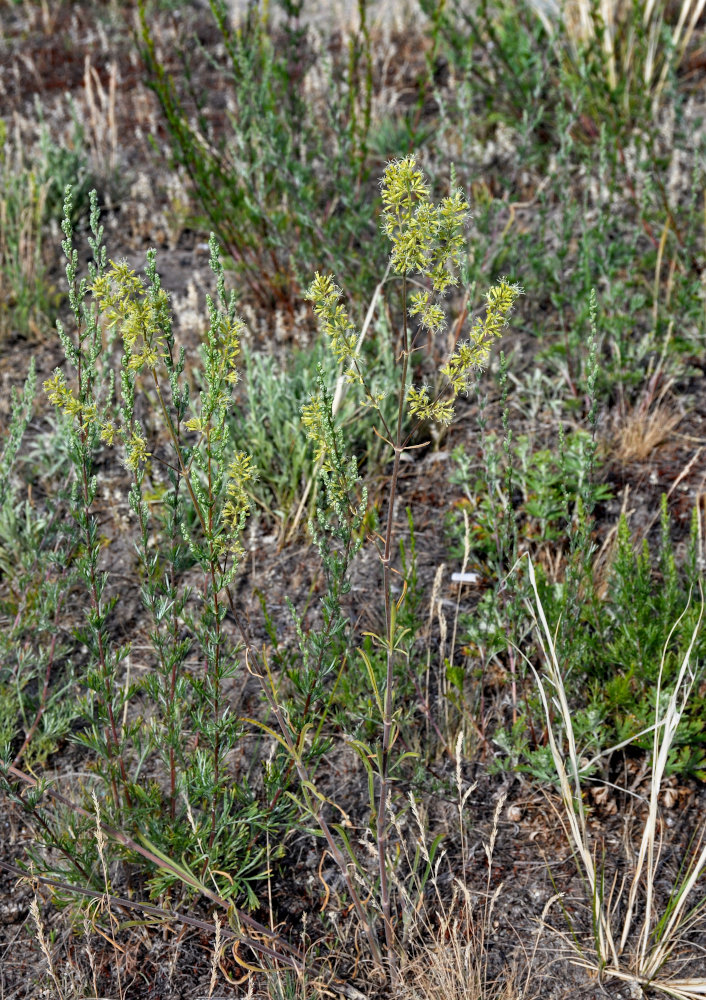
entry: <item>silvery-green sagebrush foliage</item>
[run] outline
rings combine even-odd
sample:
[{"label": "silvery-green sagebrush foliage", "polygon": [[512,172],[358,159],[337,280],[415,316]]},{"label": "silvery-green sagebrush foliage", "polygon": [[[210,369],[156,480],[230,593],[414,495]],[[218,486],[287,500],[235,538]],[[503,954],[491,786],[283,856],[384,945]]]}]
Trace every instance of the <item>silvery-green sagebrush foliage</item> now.
[{"label": "silvery-green sagebrush foliage", "polygon": [[[104,819],[146,845],[157,868],[148,878],[153,893],[180,882],[206,894],[206,871],[222,900],[244,894],[255,904],[253,882],[264,875],[263,833],[290,828],[295,804],[315,818],[344,877],[376,960],[386,953],[394,974],[396,935],[392,916],[389,847],[391,773],[406,757],[392,755],[398,734],[397,685],[405,650],[404,599],[393,594],[394,508],[401,458],[419,424],[451,422],[455,400],[485,363],[521,289],[503,279],[488,293],[486,318],[477,320],[440,370],[437,387],[410,385],[409,371],[420,340],[446,326],[440,298],[454,284],[464,247],[463,229],[469,205],[459,190],[435,204],[413,156],[389,165],[382,183],[383,229],[391,242],[390,279],[401,285],[403,310],[397,356],[397,397],[392,408],[372,381],[357,346],[359,340],[331,276],[316,275],[308,294],[347,381],[377,417],[380,437],[393,452],[385,525],[375,539],[381,558],[385,628],[362,648],[343,607],[351,560],[360,546],[367,512],[367,492],[335,418],[332,394],[320,369],[315,392],[302,411],[303,424],[312,440],[321,482],[310,530],[321,557],[325,581],[319,624],[312,628],[295,613],[300,659],[275,681],[264,652],[253,648],[233,597],[232,584],[244,551],[242,535],[250,510],[249,489],[257,474],[250,453],[233,449],[228,430],[242,329],[212,237],[211,262],[217,281],[217,300],[208,299],[209,325],[203,342],[201,388],[195,397],[185,378],[185,355],[175,344],[168,301],[150,251],[144,280],[123,263],[108,262],[94,195],[91,202],[91,261],[87,276],[79,279],[78,254],[73,246],[68,196],[63,229],[74,333],[59,329],[69,370],[57,369],[44,388],[70,426],[73,478],[70,499],[77,569],[89,599],[86,620],[78,635],[85,646],[83,724],[76,738],[90,750]],[[351,740],[370,772],[370,832],[377,844],[378,876],[369,887],[380,901],[386,945],[378,943],[375,911],[364,904],[347,868],[351,847],[342,827],[331,827],[312,779],[328,740],[323,725],[331,706],[330,674],[340,673],[350,656],[367,677],[378,714],[377,737],[370,745]],[[118,448],[131,481],[129,503],[136,526],[142,602],[149,618],[149,670],[134,678],[131,643],[116,641],[113,612],[118,596],[110,592],[98,523],[97,453],[107,445]],[[255,722],[277,743],[257,795],[231,764],[247,726]],[[86,821],[72,816],[69,837],[57,832],[47,838],[67,859],[64,877],[84,879],[95,864],[91,808]],[[240,718],[237,691],[246,665],[261,688],[281,735],[265,723]],[[266,619],[274,649],[278,644],[277,622]]]},{"label": "silvery-green sagebrush foliage", "polygon": [[[251,505],[247,490],[256,475],[250,455],[230,447],[227,418],[232,407],[241,329],[232,295],[227,295],[215,240],[211,240],[211,263],[217,278],[218,301],[208,300],[209,322],[202,349],[202,391],[193,398],[184,375],[185,355],[175,344],[168,298],[157,275],[154,252],[148,252],[145,281],[123,263],[108,263],[94,196],[91,216],[93,260],[86,278],[78,279],[78,254],[72,245],[69,199],[64,224],[64,243],[75,334],[60,331],[72,377],[59,368],[44,384],[50,399],[72,422],[72,457],[75,473],[70,503],[79,545],[79,566],[88,594],[89,607],[81,637],[87,648],[85,723],[77,738],[92,751],[105,798],[102,808],[108,821],[134,829],[159,853],[178,858],[201,874],[209,865],[230,873],[224,884],[226,894],[252,893],[249,882],[262,874],[257,830],[270,823],[269,814],[245,782],[236,780],[226,761],[242,738],[243,726],[234,705],[234,681],[242,668],[230,588],[243,552],[241,537]],[[99,487],[95,464],[102,443],[119,447],[132,482],[128,499],[137,527],[142,600],[150,618],[151,667],[142,681],[129,674],[130,642],[116,644],[111,616],[117,597],[109,595],[97,518]],[[148,429],[137,415],[151,402],[158,417]],[[201,581],[196,590],[182,583],[186,569],[198,569]],[[164,869],[153,878],[154,892],[175,879]],[[115,376],[111,365],[111,347],[116,342],[122,354]],[[145,776],[147,760],[155,778]]]}]

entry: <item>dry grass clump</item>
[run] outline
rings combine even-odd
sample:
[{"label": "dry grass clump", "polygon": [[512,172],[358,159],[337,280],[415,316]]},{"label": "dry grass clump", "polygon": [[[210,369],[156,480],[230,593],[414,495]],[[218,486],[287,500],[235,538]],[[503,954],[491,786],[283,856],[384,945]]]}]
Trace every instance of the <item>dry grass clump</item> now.
[{"label": "dry grass clump", "polygon": [[526,952],[522,958],[522,974],[517,965],[500,967],[492,959],[496,944],[495,909],[505,887],[504,881],[492,889],[494,856],[500,818],[506,801],[506,793],[501,793],[496,801],[490,833],[483,845],[487,863],[485,886],[471,890],[465,867],[467,852],[465,807],[477,784],[464,784],[461,772],[464,733],[460,731],[455,745],[457,808],[461,837],[460,848],[465,863],[460,877],[449,869],[442,879],[441,870],[446,861],[446,852],[442,851],[436,859],[426,851],[425,841],[428,825],[410,794],[411,810],[417,825],[417,846],[430,872],[428,885],[419,884],[405,893],[407,912],[412,914],[404,936],[406,957],[401,964],[397,995],[403,1000],[527,1000],[538,938],[532,954]]},{"label": "dry grass clump", "polygon": [[481,914],[475,913],[470,892],[457,882],[452,902],[439,912],[435,927],[428,927],[428,938],[421,952],[402,970],[398,994],[401,1000],[497,1000],[518,1000],[529,996],[526,990],[527,982],[523,988],[514,969],[505,969],[499,977],[490,976],[488,965],[488,927],[485,919],[492,913],[493,903],[500,890],[487,903],[487,908],[481,907]]},{"label": "dry grass clump", "polygon": [[615,435],[612,454],[619,462],[644,461],[659,447],[669,441],[673,433],[681,423],[682,415],[676,411],[669,401],[659,402],[652,408],[636,407],[623,418]]},{"label": "dry grass clump", "polygon": [[[564,23],[570,42],[576,51],[596,39],[600,42],[605,70],[610,88],[614,91],[627,81],[633,81],[632,86],[643,87],[653,95],[655,106],[659,103],[670,70],[679,66],[685,56],[705,7],[706,0],[684,0],[676,5],[663,0],[645,0],[636,5],[626,0],[565,0],[557,4],[535,0],[534,5],[547,25],[558,16]],[[638,58],[640,29],[644,33],[646,45]],[[636,6],[642,16],[635,18]],[[665,35],[670,41],[665,45]]]},{"label": "dry grass clump", "polygon": [[0,336],[19,334],[36,336],[40,328],[46,305],[45,267],[42,250],[42,225],[48,186],[29,165],[24,149],[24,144],[17,125],[10,130],[0,118]]},{"label": "dry grass clump", "polygon": [[[592,913],[593,953],[584,951],[572,926],[567,940],[575,946],[575,964],[605,978],[625,983],[640,998],[647,987],[678,1000],[695,1000],[706,995],[706,978],[702,975],[679,979],[675,957],[697,924],[704,925],[704,899],[693,894],[706,869],[706,847],[699,836],[691,859],[684,862],[663,906],[660,902],[663,856],[659,811],[671,749],[697,675],[690,660],[703,617],[703,594],[701,612],[671,692],[663,690],[664,653],[657,684],[649,797],[639,851],[621,884],[612,883],[597,860],[583,799],[582,774],[585,768],[579,757],[573,724],[556,647],[537,588],[534,566],[527,560],[537,615],[537,632],[546,667],[545,677],[536,676],[545,713],[549,743],[560,787],[567,837],[586,888]],[[673,626],[672,633],[678,628],[680,618]]]}]

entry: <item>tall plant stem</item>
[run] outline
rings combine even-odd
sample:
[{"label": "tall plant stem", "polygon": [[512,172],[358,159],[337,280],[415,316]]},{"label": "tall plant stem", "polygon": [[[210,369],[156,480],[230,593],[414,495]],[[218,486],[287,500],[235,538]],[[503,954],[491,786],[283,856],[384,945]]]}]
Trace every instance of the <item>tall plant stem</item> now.
[{"label": "tall plant stem", "polygon": [[189,468],[185,465],[178,433],[164,401],[156,371],[152,368],[152,375],[160,406],[177,458],[180,470],[185,482],[195,512],[199,520],[202,529],[206,534],[207,526],[201,507],[195,494],[189,473]]},{"label": "tall plant stem", "polygon": [[[89,432],[85,424],[83,408],[78,413],[81,425],[80,437],[82,449],[80,475],[80,486],[83,508],[79,521],[88,557],[88,586],[91,609],[97,621],[93,629],[96,641],[105,708],[108,719],[105,735],[106,746],[111,763],[111,786],[115,806],[119,807],[120,799],[117,784],[112,766],[113,759],[117,758],[123,789],[123,795],[126,806],[131,809],[132,801],[129,790],[127,773],[122,753],[112,702],[112,679],[104,642],[103,621],[103,607],[99,588],[97,568],[97,546],[91,530],[91,520]],[[85,373],[83,369],[83,331],[79,320],[78,325],[78,357],[77,376],[80,396],[90,398],[92,393],[92,378],[90,369]],[[74,284],[74,297],[78,296]]]},{"label": "tall plant stem", "polygon": [[[177,669],[177,663],[175,658],[170,667],[167,661],[164,644],[160,642],[156,647],[162,676],[169,679],[169,686],[167,696],[167,716],[169,720],[169,780],[170,790],[169,807],[170,819],[174,821],[176,814],[176,788],[177,784],[176,769],[176,760],[173,743],[174,731],[173,715],[176,695]],[[137,510],[143,541],[144,550],[142,556],[144,566],[149,574],[148,539],[148,525],[144,515],[144,507],[139,503]],[[172,602],[172,612],[170,629],[172,642],[176,645],[178,641],[178,624],[174,602]],[[153,615],[156,629],[160,628],[155,596],[152,591],[149,598],[149,605]],[[135,482],[138,489],[141,481],[136,476]],[[172,541],[174,538],[174,524],[172,524]]]},{"label": "tall plant stem", "polygon": [[[221,621],[218,598],[220,587],[217,577],[219,566],[213,538],[213,512],[215,500],[213,492],[212,446],[210,429],[207,435],[208,463],[208,523],[209,571],[212,593],[214,619],[213,626],[215,634],[215,648],[212,655],[207,650],[205,667],[207,675],[211,674],[214,734],[213,751],[213,765],[214,777],[211,807],[211,826],[209,840],[209,850],[213,845],[216,833],[217,813],[219,800],[220,770],[220,735],[219,731],[220,711],[220,653],[222,637],[221,632]],[[204,575],[204,601],[208,599],[208,578]]]},{"label": "tall plant stem", "polygon": [[213,552],[210,572],[213,595],[213,603],[215,620],[214,627],[216,634],[215,651],[210,666],[213,689],[213,715],[214,729],[213,760],[214,778],[211,811],[211,827],[209,839],[209,849],[213,846],[216,834],[217,814],[220,795],[220,788],[221,776],[220,772],[221,756],[219,724],[220,720],[220,653],[222,637],[221,632],[220,607],[218,598],[219,588],[216,576],[217,558]]},{"label": "tall plant stem", "polygon": [[404,276],[402,288],[403,312],[402,374],[399,395],[397,424],[394,442],[394,460],[389,492],[387,521],[382,559],[387,641],[386,674],[379,798],[377,817],[377,840],[381,901],[391,981],[393,988],[397,981],[397,969],[391,913],[390,895],[387,868],[387,809],[389,789],[389,754],[392,742],[394,703],[395,621],[391,589],[392,577],[391,566],[395,503],[401,454],[404,449],[402,437],[409,346],[406,308],[407,290],[407,280]]},{"label": "tall plant stem", "polygon": [[[220,780],[220,734],[218,730],[220,718],[220,652],[222,636],[219,597],[221,587],[218,581],[219,564],[213,541],[213,510],[214,504],[210,434],[208,440],[208,486],[209,496],[208,519],[205,518],[190,479],[189,470],[184,461],[178,433],[164,400],[156,373],[153,368],[152,375],[160,406],[177,458],[178,466],[185,483],[201,526],[209,542],[209,568],[204,580],[204,600],[208,591],[208,578],[210,577],[214,606],[214,626],[216,634],[215,654],[212,663],[206,658],[205,669],[206,675],[210,673],[213,686],[213,715],[215,732],[213,751],[214,785],[211,807],[211,826],[209,838],[209,848],[213,846],[216,832]],[[175,683],[174,676],[172,677],[172,691]],[[176,789],[172,783],[172,796]],[[172,780],[174,775],[174,769],[172,763]],[[229,592],[231,607],[233,603]]]}]

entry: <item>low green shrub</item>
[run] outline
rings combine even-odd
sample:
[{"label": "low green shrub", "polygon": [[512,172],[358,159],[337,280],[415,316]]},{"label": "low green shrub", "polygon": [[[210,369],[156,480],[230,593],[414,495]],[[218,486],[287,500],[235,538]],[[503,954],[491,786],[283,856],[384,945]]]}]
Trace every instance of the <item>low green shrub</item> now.
[{"label": "low green shrub", "polygon": [[50,307],[52,296],[46,274],[46,267],[43,255],[43,223],[49,184],[27,162],[19,138],[13,137],[4,121],[0,119],[0,337],[36,335],[42,327]]},{"label": "low green shrub", "polygon": [[[521,556],[529,553],[535,563],[538,590],[549,624],[561,639],[564,685],[574,713],[574,728],[583,759],[593,759],[593,772],[608,778],[620,757],[611,755],[611,747],[633,756],[650,747],[657,675],[661,675],[663,696],[666,700],[687,646],[693,644],[693,662],[697,678],[704,662],[706,640],[694,627],[700,611],[692,596],[698,589],[698,523],[694,520],[686,563],[678,568],[672,541],[670,518],[663,498],[659,552],[652,554],[645,539],[637,551],[625,517],[619,522],[614,550],[607,566],[596,560],[592,511],[611,496],[608,486],[600,481],[600,465],[594,460],[590,476],[585,455],[591,436],[577,430],[564,439],[561,453],[530,449],[528,440],[520,438],[507,453],[498,451],[494,437],[487,438],[485,467],[475,467],[463,448],[455,452],[457,467],[451,481],[463,487],[466,497],[447,517],[451,555],[482,579],[486,588],[472,614],[461,619],[460,639],[466,658],[446,665],[454,702],[465,712],[476,713],[488,663],[499,659],[505,671],[503,708],[487,726],[488,736],[498,748],[498,765],[528,771],[544,781],[554,781],[554,769],[538,718],[542,717],[527,665],[537,654],[528,643],[531,625]],[[665,773],[703,777],[706,762],[703,695],[697,683],[672,743]],[[492,489],[481,495],[479,481],[487,482]]]},{"label": "low green shrub", "polygon": [[[225,0],[210,0],[211,21],[226,54],[220,63],[186,38],[178,55],[183,71],[175,78],[161,60],[143,4],[141,8],[141,53],[167,123],[174,160],[185,168],[204,216],[233,260],[239,275],[260,305],[291,307],[325,253],[328,266],[341,276],[362,301],[370,294],[384,266],[385,251],[372,209],[367,153],[371,116],[372,84],[371,42],[367,24],[367,0],[359,2],[360,27],[340,57],[329,56],[321,46],[313,52],[302,1],[280,0],[281,16],[276,24],[252,7],[238,30],[232,29]],[[227,109],[217,125],[208,105],[211,95],[198,92],[196,56],[217,73],[227,96]],[[313,80],[321,73],[321,93],[310,92],[306,81]]]},{"label": "low green shrub", "polygon": [[[391,402],[329,275],[316,275],[307,292],[336,362],[338,386],[348,385],[351,405],[368,407],[392,468],[382,495],[384,528],[368,510],[368,494],[323,364],[313,376],[315,390],[301,406],[301,422],[312,444],[319,482],[308,528],[320,561],[324,593],[313,621],[291,605],[299,650],[287,651],[262,599],[271,647],[255,648],[234,593],[257,474],[250,452],[236,448],[230,435],[242,324],[227,290],[215,236],[209,243],[218,296],[207,300],[210,321],[202,346],[198,396],[185,378],[186,352],[175,344],[169,302],[157,272],[154,251],[148,251],[144,280],[124,263],[108,262],[95,191],[91,196],[88,274],[79,278],[79,255],[73,244],[71,197],[67,192],[62,232],[74,331],[57,326],[67,361],[43,385],[68,436],[71,472],[63,530],[71,553],[72,581],[85,594],[85,619],[74,627],[74,672],[81,695],[72,739],[86,752],[92,779],[73,791],[73,800],[35,786],[30,807],[38,824],[38,839],[28,856],[36,872],[47,869],[42,847],[61,859],[52,872],[69,895],[72,885],[110,894],[101,837],[109,836],[119,857],[142,863],[142,881],[151,896],[200,894],[235,915],[234,902],[257,906],[257,887],[279,855],[289,830],[314,823],[338,867],[376,964],[396,983],[399,948],[395,898],[401,890],[390,838],[395,833],[394,782],[414,753],[396,749],[404,699],[416,696],[412,655],[420,614],[414,555],[397,536],[394,511],[403,454],[412,448],[418,428],[452,421],[455,401],[485,364],[521,289],[503,279],[486,295],[486,317],[476,319],[438,373],[436,389],[411,383],[412,364],[427,339],[447,326],[441,298],[457,281],[467,204],[460,189],[435,203],[413,156],[389,164],[382,184],[383,228],[392,245],[388,280],[401,283],[402,312]],[[149,670],[136,673],[132,668],[133,645],[114,625],[122,596],[112,590],[98,517],[101,489],[99,462],[107,447],[119,448],[136,540],[139,592],[147,625]],[[376,862],[373,872],[326,807],[333,804],[317,787],[317,762],[341,734],[367,770],[370,797],[363,822]],[[358,634],[346,605],[351,565],[368,529],[381,561],[380,629]],[[270,741],[269,759],[235,766],[254,727]],[[238,694],[249,677],[258,682],[263,700],[262,717],[244,716]],[[6,754],[6,782],[34,783]],[[357,672],[363,684],[337,687],[345,669]],[[13,457],[24,417],[18,414],[7,456]],[[403,573],[393,564],[399,543]],[[123,354],[114,368],[115,347]]]}]

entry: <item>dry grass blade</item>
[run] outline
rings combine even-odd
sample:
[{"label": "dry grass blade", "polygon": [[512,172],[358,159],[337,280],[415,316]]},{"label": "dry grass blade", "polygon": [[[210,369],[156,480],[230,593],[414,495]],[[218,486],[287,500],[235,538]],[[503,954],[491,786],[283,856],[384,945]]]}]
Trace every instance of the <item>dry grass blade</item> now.
[{"label": "dry grass blade", "polygon": [[[580,783],[580,771],[572,720],[555,646],[538,591],[534,567],[528,557],[529,576],[534,596],[539,639],[545,660],[548,680],[555,692],[551,702],[558,711],[568,746],[568,758],[574,786],[572,790],[562,751],[558,743],[545,685],[533,667],[545,713],[551,752],[558,778],[572,845],[591,893],[597,963],[580,958],[579,965],[600,970],[607,976],[658,990],[679,1000],[687,1000],[706,995],[706,978],[684,979],[660,978],[678,941],[701,914],[703,901],[687,907],[694,888],[706,868],[706,848],[701,837],[697,856],[672,891],[666,911],[658,919],[655,885],[661,858],[657,835],[659,799],[670,753],[695,678],[691,658],[704,613],[703,593],[698,620],[693,630],[666,708],[660,698],[667,650],[671,639],[687,612],[688,606],[673,626],[665,644],[658,679],[652,754],[652,772],[648,810],[636,864],[631,874],[627,905],[620,937],[613,927],[613,917],[616,909],[613,890],[606,891],[602,878],[598,877],[593,855],[590,849]],[[645,914],[635,944],[627,951],[633,940],[633,924],[639,892],[645,901],[639,908]]]},{"label": "dry grass blade", "polygon": [[[654,107],[658,106],[670,71],[677,68],[683,60],[706,5],[706,0],[683,0],[676,9],[665,0],[644,0],[636,6],[627,0],[561,0],[556,4],[532,0],[535,11],[549,31],[554,30],[551,20],[563,22],[574,57],[591,42],[600,39],[603,64],[610,89],[614,91],[627,80],[632,80],[635,87],[643,87],[652,93]],[[638,62],[637,44],[641,31],[644,35],[645,49]],[[669,45],[664,44],[665,31],[669,37]]]},{"label": "dry grass blade", "polygon": [[[667,957],[669,943],[678,928],[686,900],[698,876],[706,864],[706,847],[680,889],[672,914],[663,931],[664,944],[657,944],[650,959],[647,950],[650,936],[648,923],[652,909],[654,890],[654,879],[659,853],[656,844],[658,801],[671,747],[683,713],[683,709],[694,682],[694,676],[690,666],[690,658],[703,615],[703,601],[701,612],[664,714],[660,719],[659,697],[662,686],[665,658],[663,654],[658,680],[656,702],[655,726],[653,738],[653,762],[648,817],[644,830],[621,941],[621,949],[626,946],[639,883],[644,871],[646,879],[646,919],[641,938],[641,965],[648,975],[656,973]],[[686,609],[672,628],[667,643],[686,613]]]},{"label": "dry grass blade", "polygon": [[36,929],[37,939],[42,953],[47,964],[47,970],[54,984],[59,1000],[64,1000],[64,995],[54,962],[51,950],[44,931],[44,926],[41,917],[36,893],[30,904],[30,914]]},{"label": "dry grass blade", "polygon": [[554,705],[558,708],[567,739],[573,783],[573,792],[564,762],[564,758],[557,742],[546,692],[538,674],[530,663],[537,682],[547,722],[548,738],[553,761],[559,779],[561,795],[574,848],[580,860],[591,892],[594,924],[597,932],[596,944],[601,965],[611,961],[618,966],[618,954],[602,897],[601,882],[597,875],[594,859],[588,843],[587,826],[581,791],[579,758],[576,746],[571,714],[553,640],[539,595],[533,565],[528,556],[529,575],[541,624],[538,634],[540,643],[547,667],[549,680],[555,691]]}]

